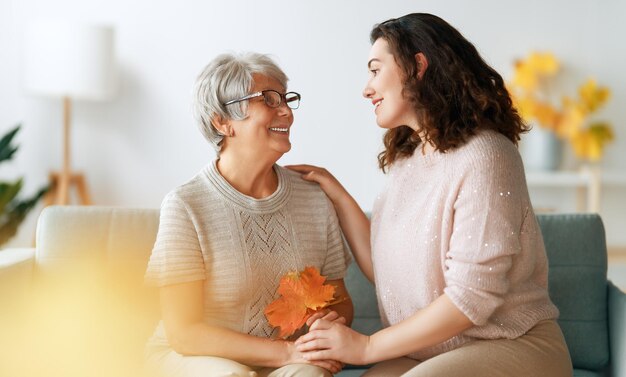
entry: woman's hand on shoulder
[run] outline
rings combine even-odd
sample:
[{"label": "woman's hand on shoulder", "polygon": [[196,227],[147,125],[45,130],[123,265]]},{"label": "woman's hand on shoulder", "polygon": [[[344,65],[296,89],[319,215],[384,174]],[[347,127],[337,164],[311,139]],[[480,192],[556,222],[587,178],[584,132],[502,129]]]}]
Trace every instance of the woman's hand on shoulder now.
[{"label": "woman's hand on shoulder", "polygon": [[297,172],[298,172],[304,180],[318,183],[323,190],[333,203],[341,199],[347,192],[337,179],[329,172],[324,168],[311,165],[301,164],[299,165],[288,165],[284,167]]}]

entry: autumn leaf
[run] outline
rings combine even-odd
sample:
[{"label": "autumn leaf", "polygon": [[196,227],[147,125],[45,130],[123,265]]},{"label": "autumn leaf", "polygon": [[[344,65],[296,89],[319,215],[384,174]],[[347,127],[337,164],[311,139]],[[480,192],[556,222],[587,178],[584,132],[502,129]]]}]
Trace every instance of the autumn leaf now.
[{"label": "autumn leaf", "polygon": [[309,316],[307,313],[307,309],[301,300],[295,297],[281,297],[269,304],[265,310],[265,314],[270,324],[274,327],[280,327],[280,337],[285,338],[291,335],[305,324]]},{"label": "autumn leaf", "polygon": [[595,80],[589,79],[579,87],[579,95],[581,99],[581,103],[584,105],[588,112],[593,112],[604,105],[608,100],[610,96],[610,91],[607,87],[598,86]]},{"label": "autumn leaf", "polygon": [[329,306],[332,302],[335,291],[335,286],[324,284],[326,278],[320,275],[319,271],[314,267],[309,266],[300,272],[291,272],[286,274],[279,283],[278,292],[281,296],[267,306],[264,312],[270,324],[274,327],[280,327],[280,337],[285,338],[291,335],[305,324],[307,319],[316,311]]},{"label": "autumn leaf", "polygon": [[544,53],[538,52],[534,52],[525,60],[519,60],[515,62],[515,69],[513,83],[516,87],[520,88],[527,92],[533,92],[537,90],[543,80],[556,75],[560,68],[559,62],[554,55],[548,52]]},{"label": "autumn leaf", "polygon": [[613,134],[609,125],[602,122],[592,124],[589,128],[582,131],[573,136],[571,140],[575,152],[577,156],[593,161],[599,161],[602,157],[604,144],[613,140]]},{"label": "autumn leaf", "polygon": [[559,71],[560,67],[559,61],[552,53],[548,52],[532,52],[528,58],[527,63],[530,68],[534,73],[538,75],[549,76],[553,76]]}]

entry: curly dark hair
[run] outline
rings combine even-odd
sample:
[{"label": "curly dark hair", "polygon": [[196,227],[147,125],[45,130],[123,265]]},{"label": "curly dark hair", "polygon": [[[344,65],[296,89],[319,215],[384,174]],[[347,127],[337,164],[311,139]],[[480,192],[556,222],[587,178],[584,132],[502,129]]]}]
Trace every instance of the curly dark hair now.
[{"label": "curly dark hair", "polygon": [[[404,75],[403,95],[413,104],[424,140],[409,126],[401,126],[388,130],[384,136],[384,151],[378,155],[379,167],[384,171],[399,158],[411,156],[421,142],[431,142],[436,150],[444,153],[464,145],[470,137],[480,130],[491,129],[504,135],[515,144],[520,140],[520,134],[529,131],[515,108],[501,76],[482,59],[475,47],[452,26],[437,16],[423,13],[413,13],[375,25],[370,36],[371,44],[382,37],[388,44],[391,52]],[[422,77],[418,78],[418,68],[415,55],[422,52],[429,64]]]}]

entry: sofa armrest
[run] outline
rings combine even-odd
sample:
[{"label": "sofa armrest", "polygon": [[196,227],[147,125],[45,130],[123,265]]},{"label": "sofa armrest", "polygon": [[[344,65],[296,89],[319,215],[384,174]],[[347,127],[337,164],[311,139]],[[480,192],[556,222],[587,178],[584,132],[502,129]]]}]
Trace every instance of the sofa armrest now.
[{"label": "sofa armrest", "polygon": [[609,326],[610,348],[611,368],[613,377],[626,377],[626,294],[609,281],[608,285],[609,315]]},{"label": "sofa armrest", "polygon": [[0,307],[5,312],[10,308],[14,309],[23,302],[31,287],[32,278],[35,258],[35,248],[14,248],[10,249],[0,250]]},{"label": "sofa armrest", "polygon": [[10,283],[16,283],[20,282],[30,284],[32,275],[35,257],[35,248],[12,248],[8,249],[0,250],[0,289],[5,288],[5,284]]}]

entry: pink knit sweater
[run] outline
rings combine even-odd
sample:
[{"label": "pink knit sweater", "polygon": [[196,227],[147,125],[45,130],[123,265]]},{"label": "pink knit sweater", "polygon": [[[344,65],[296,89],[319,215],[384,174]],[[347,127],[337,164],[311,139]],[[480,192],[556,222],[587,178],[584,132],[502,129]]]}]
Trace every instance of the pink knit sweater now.
[{"label": "pink knit sweater", "polygon": [[515,338],[525,333],[541,320],[557,318],[558,310],[549,299],[547,288],[548,266],[541,233],[530,203],[522,162],[515,145],[502,135],[489,131],[485,131],[470,139],[466,145],[446,153],[434,152],[423,156],[419,147],[411,157],[395,162],[391,168],[387,187],[377,199],[372,214],[372,250],[376,287],[382,319],[385,326],[396,324],[428,305],[444,292],[475,326],[441,344],[420,351],[408,356],[421,360],[452,350],[473,339]]}]

